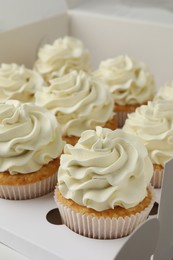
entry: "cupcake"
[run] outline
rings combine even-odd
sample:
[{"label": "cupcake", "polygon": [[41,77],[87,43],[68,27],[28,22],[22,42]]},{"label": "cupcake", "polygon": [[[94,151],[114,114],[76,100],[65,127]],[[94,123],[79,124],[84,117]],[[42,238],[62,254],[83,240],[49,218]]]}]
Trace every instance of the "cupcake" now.
[{"label": "cupcake", "polygon": [[120,128],[123,126],[128,113],[134,112],[137,107],[143,104],[147,103],[147,101],[152,100],[154,95],[154,82],[153,77],[150,72],[146,65],[131,58],[131,57],[124,55],[115,58],[106,60],[101,62],[99,68],[94,73],[94,75],[102,80],[106,83],[110,90],[114,98],[115,108],[114,108],[117,114],[118,118],[118,125]]},{"label": "cupcake", "polygon": [[23,65],[19,65],[14,63],[10,64],[8,64],[2,63],[0,67],[0,102],[3,102],[7,100],[12,99],[18,100],[24,102],[33,102],[34,98],[35,91],[40,89],[43,85],[45,85],[43,78],[36,72],[27,68]]},{"label": "cupcake", "polygon": [[168,82],[161,88],[159,90],[156,94],[154,98],[154,101],[161,100],[173,100],[173,80],[172,82]]},{"label": "cupcake", "polygon": [[46,109],[34,105],[30,103],[22,103],[16,100],[9,100],[3,103],[0,103],[0,197],[2,198],[15,200],[30,199],[46,194],[53,190],[57,181],[57,171],[59,167],[59,158],[64,146],[61,135],[61,130],[54,115]]},{"label": "cupcake", "polygon": [[61,77],[50,80],[50,86],[42,89],[42,91],[37,92],[35,96],[36,104],[44,107],[51,111],[56,116],[58,121],[62,127],[63,137],[66,142],[71,144],[75,144],[79,138],[82,132],[89,129],[95,129],[96,125],[104,126],[108,128],[115,129],[116,127],[116,122],[114,110],[114,102],[110,92],[103,82],[97,79],[95,79],[87,73],[83,71],[71,71],[70,73]]},{"label": "cupcake", "polygon": [[55,77],[60,77],[68,73],[72,70],[82,70],[87,71],[87,72],[91,70],[91,60],[89,51],[87,50],[83,44],[79,39],[67,36],[63,38],[60,38],[54,41],[53,44],[47,44],[40,48],[38,54],[38,58],[35,63],[34,67],[44,78],[49,85],[49,80]]},{"label": "cupcake", "polygon": [[153,171],[153,167],[145,147],[138,138],[125,132],[121,129],[113,130],[97,126],[95,130],[88,130],[82,133],[81,137],[75,146],[69,145],[65,145],[64,154],[62,154],[60,161],[60,165],[58,173],[58,184],[55,190],[55,200],[58,206],[63,221],[72,231],[91,238],[106,239],[111,239],[126,236],[132,232],[138,225],[146,219],[153,205],[153,192],[150,183]]},{"label": "cupcake", "polygon": [[151,102],[136,109],[134,113],[129,114],[124,126],[123,129],[129,133],[137,135],[141,140],[146,147],[148,151],[151,160],[154,166],[154,172],[152,180],[152,183],[155,188],[160,188],[162,183],[163,174],[166,161],[170,160],[173,156],[173,104],[172,100],[168,101],[164,101]]}]

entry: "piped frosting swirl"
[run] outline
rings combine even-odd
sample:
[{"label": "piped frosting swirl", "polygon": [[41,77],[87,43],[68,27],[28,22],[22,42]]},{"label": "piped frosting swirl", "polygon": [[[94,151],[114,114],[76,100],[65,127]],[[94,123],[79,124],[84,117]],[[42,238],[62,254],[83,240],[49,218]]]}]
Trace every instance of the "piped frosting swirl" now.
[{"label": "piped frosting swirl", "polygon": [[2,63],[0,69],[0,102],[3,102],[10,99],[15,99],[24,102],[31,102],[35,99],[34,98],[35,91],[40,90],[43,85],[45,85],[43,78],[35,71],[32,70],[27,68],[23,65],[19,65],[14,63],[10,64],[8,64]]},{"label": "piped frosting swirl", "polygon": [[37,171],[44,165],[53,159],[59,157],[63,149],[64,143],[62,140],[60,127],[56,119],[52,113],[45,109],[41,107],[36,106],[30,103],[21,103],[15,100],[11,100],[0,104],[0,172],[8,171],[10,174],[14,174],[19,173],[23,174]]},{"label": "piped frosting swirl", "polygon": [[54,44],[47,44],[45,45],[41,48],[40,49],[38,53],[38,58],[34,66],[37,71],[48,81],[52,78],[62,76],[68,73],[72,70],[78,70],[90,71],[91,69],[91,59],[89,51],[85,48],[84,44],[78,39],[73,37],[72,37],[67,36],[63,38],[59,38],[52,43]]},{"label": "piped frosting swirl", "polygon": [[36,103],[52,111],[56,116],[58,120],[62,127],[63,135],[70,136],[80,136],[82,132],[88,129],[94,129],[98,125],[104,126],[106,122],[112,119],[114,115],[113,109],[114,107],[114,103],[113,98],[104,83],[99,80],[95,79],[87,73],[83,71],[77,72],[78,71],[73,71],[68,74],[62,77],[51,80],[51,84],[49,87],[45,87],[42,91],[36,93]]},{"label": "piped frosting swirl", "polygon": [[69,145],[65,145],[64,153],[61,157],[61,162],[58,174],[58,187],[61,193],[66,199],[70,199],[76,202],[77,204],[100,211],[113,208],[117,206],[128,208],[135,206],[144,199],[147,193],[147,188],[153,173],[153,168],[146,149],[140,140],[135,136],[129,134],[119,129],[113,131],[107,128],[97,127],[96,130],[88,130],[82,133],[82,135],[78,142],[75,146]]},{"label": "piped frosting swirl", "polygon": [[161,101],[149,102],[148,101],[148,105],[144,105],[136,109],[134,113],[129,114],[124,126],[123,129],[129,133],[137,135],[141,140],[146,147],[148,151],[149,155],[151,159],[154,164],[158,164],[164,166],[166,161],[173,157],[173,104],[172,100],[159,100]]},{"label": "piped frosting swirl", "polygon": [[154,94],[154,80],[147,66],[143,63],[137,61],[126,55],[122,55],[115,58],[105,60],[101,62],[98,69],[93,74],[97,77],[104,81],[108,86],[110,90],[114,97],[115,103],[119,105],[125,105],[142,104],[153,98]]}]

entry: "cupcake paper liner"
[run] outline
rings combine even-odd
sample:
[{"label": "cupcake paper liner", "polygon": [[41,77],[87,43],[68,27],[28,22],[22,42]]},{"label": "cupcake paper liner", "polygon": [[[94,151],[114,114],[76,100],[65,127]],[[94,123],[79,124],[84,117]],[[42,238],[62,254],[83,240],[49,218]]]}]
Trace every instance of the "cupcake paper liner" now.
[{"label": "cupcake paper liner", "polygon": [[123,217],[115,218],[102,218],[104,217],[99,218],[95,217],[85,214],[78,213],[68,207],[57,201],[56,196],[56,189],[55,192],[55,200],[58,206],[63,223],[68,227],[75,232],[79,234],[90,238],[103,239],[114,239],[123,237],[128,235],[140,224],[146,220],[153,206],[154,202],[154,196],[152,188],[149,188],[152,193],[152,199],[149,205],[142,211],[134,215],[128,216],[124,218]]},{"label": "cupcake paper liner", "polygon": [[47,178],[37,182],[29,184],[23,185],[18,185],[14,186],[10,185],[0,185],[0,198],[8,199],[13,200],[19,200],[30,199],[38,197],[46,194],[50,192],[55,188],[57,181],[57,173],[55,173],[55,174]]},{"label": "cupcake paper liner", "polygon": [[163,175],[164,170],[162,169],[154,169],[154,171],[151,181],[152,186],[155,188],[161,188],[162,183]]},{"label": "cupcake paper liner", "polygon": [[126,118],[127,120],[127,115],[131,112],[122,111],[118,111],[117,113],[116,111],[117,115],[118,128],[122,128],[124,126],[125,122]]}]

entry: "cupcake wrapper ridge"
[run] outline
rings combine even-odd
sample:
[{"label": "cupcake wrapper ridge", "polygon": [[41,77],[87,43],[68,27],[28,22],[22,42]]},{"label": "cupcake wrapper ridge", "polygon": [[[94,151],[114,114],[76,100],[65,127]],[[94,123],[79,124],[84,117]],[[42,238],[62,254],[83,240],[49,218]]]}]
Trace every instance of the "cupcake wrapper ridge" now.
[{"label": "cupcake wrapper ridge", "polygon": [[153,206],[154,202],[154,196],[152,188],[150,187],[152,194],[152,199],[149,205],[142,211],[131,216],[115,218],[102,218],[104,217],[99,218],[95,217],[85,214],[78,213],[64,205],[58,202],[56,198],[56,190],[55,193],[55,200],[58,206],[63,223],[68,227],[75,232],[79,234],[90,238],[103,239],[114,239],[123,237],[128,235],[140,224],[146,220]]},{"label": "cupcake wrapper ridge", "polygon": [[55,187],[57,182],[57,173],[56,173],[51,176],[47,178],[37,182],[29,184],[23,185],[18,185],[14,186],[8,185],[0,185],[0,198],[8,199],[13,200],[22,200],[35,198],[47,194],[53,190],[54,190]]},{"label": "cupcake wrapper ridge", "polygon": [[163,178],[163,174],[164,170],[162,169],[154,169],[154,171],[151,181],[152,186],[155,188],[161,188]]},{"label": "cupcake wrapper ridge", "polygon": [[126,118],[127,120],[127,115],[131,112],[119,111],[115,113],[117,113],[117,115],[118,127],[121,128],[124,126],[125,122]]}]

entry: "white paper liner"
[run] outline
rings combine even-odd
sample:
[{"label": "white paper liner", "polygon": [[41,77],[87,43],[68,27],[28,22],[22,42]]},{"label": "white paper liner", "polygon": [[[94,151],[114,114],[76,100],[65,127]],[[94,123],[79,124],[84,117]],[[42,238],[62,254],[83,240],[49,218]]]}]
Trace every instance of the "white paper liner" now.
[{"label": "white paper liner", "polygon": [[124,126],[125,122],[126,118],[127,120],[127,114],[128,116],[129,112],[118,111],[117,113],[116,111],[117,115],[118,128],[122,128]]},{"label": "white paper liner", "polygon": [[34,183],[23,185],[18,185],[14,186],[10,185],[0,185],[0,198],[8,199],[13,200],[19,200],[30,199],[38,197],[46,194],[52,191],[55,187],[57,183],[57,171],[56,173],[49,177],[40,181]]},{"label": "white paper liner", "polygon": [[162,169],[154,169],[153,178],[152,176],[151,183],[154,188],[161,188],[162,183],[163,175],[164,170]]},{"label": "white paper liner", "polygon": [[135,112],[135,111],[138,106],[133,108],[131,108],[130,106],[129,111],[116,111],[116,107],[115,110],[116,114],[117,112],[117,116],[118,128],[122,128],[123,127],[128,116],[128,114]]},{"label": "white paper liner", "polygon": [[141,212],[134,215],[125,217],[125,218],[121,217],[117,218],[102,218],[104,217],[99,218],[84,214],[78,213],[58,202],[56,193],[57,189],[55,191],[55,200],[58,206],[62,220],[62,222],[72,230],[77,233],[84,236],[91,238],[104,239],[114,239],[123,237],[128,235],[140,224],[146,220],[153,206],[154,202],[154,195],[152,187],[149,188],[152,194],[152,200],[148,206]]}]

